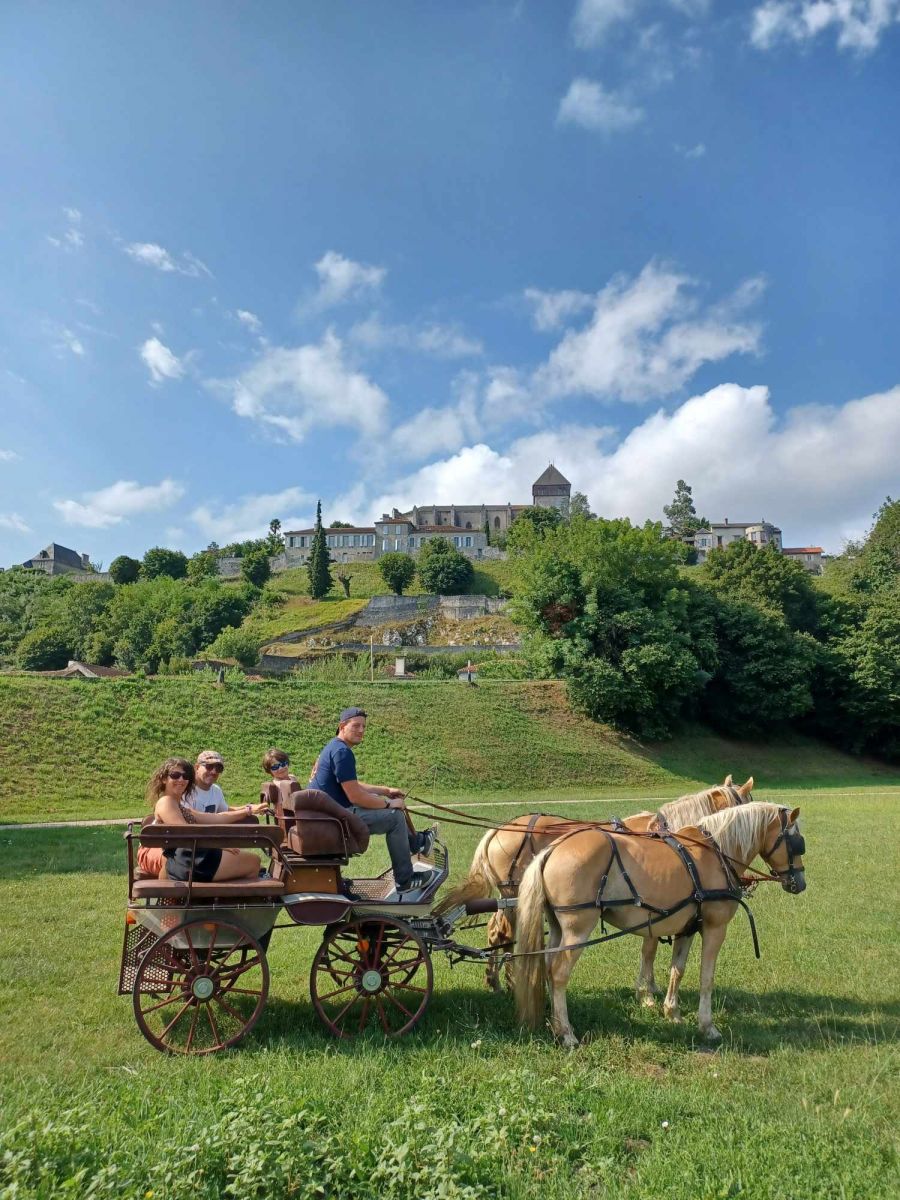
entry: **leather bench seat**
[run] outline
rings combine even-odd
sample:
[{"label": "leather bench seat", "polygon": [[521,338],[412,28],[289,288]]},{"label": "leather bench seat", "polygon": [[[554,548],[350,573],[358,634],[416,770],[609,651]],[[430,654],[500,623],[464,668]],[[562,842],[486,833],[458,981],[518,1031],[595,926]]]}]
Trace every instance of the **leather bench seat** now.
[{"label": "leather bench seat", "polygon": [[338,804],[326,794],[315,789],[303,788],[299,783],[288,781],[270,781],[261,789],[260,798],[274,809],[277,821],[287,834],[286,847],[303,858],[340,858],[346,861],[348,857],[364,853],[369,843],[369,830],[362,820],[351,811]]},{"label": "leather bench seat", "polygon": [[[194,883],[190,889],[192,898],[202,898],[218,897],[230,899],[268,897],[280,896],[284,891],[284,884],[283,880],[267,879],[242,881]],[[148,878],[134,881],[131,898],[157,898],[186,897],[189,891],[187,882],[164,879]]]}]

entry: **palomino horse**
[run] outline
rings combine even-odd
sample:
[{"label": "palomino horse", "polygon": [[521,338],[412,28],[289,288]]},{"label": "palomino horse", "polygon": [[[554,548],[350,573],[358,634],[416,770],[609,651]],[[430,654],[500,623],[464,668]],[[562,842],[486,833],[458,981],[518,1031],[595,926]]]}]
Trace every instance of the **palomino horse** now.
[{"label": "palomino horse", "polygon": [[[495,890],[505,897],[515,897],[524,872],[538,854],[560,837],[574,830],[594,827],[598,823],[535,813],[523,815],[487,832],[476,849],[468,875],[434,910],[439,914],[467,901],[490,897]],[[722,809],[744,804],[752,799],[753,777],[738,787],[729,774],[722,784],[666,803],[657,813],[641,812],[625,819],[620,825],[634,832],[680,829]],[[654,963],[660,939],[648,936],[642,948],[641,965],[636,984],[636,993],[639,1000],[651,1006],[658,991],[654,977]],[[492,916],[488,926],[488,946],[499,949],[515,941],[515,908],[502,910]],[[500,989],[499,959],[495,956],[488,961],[485,981],[495,992]],[[601,822],[611,828],[616,822]]]},{"label": "palomino horse", "polygon": [[[713,1041],[721,1036],[711,1020],[711,997],[717,956],[741,895],[739,873],[760,854],[784,889],[795,894],[806,889],[802,856],[806,848],[796,823],[799,809],[790,810],[774,804],[753,802],[705,817],[702,829],[687,826],[676,835],[645,836],[595,829],[572,832],[541,853],[526,872],[519,890],[517,955],[514,984],[520,1018],[532,1028],[539,1026],[543,1013],[547,975],[551,986],[553,1032],[569,1048],[578,1044],[567,1014],[566,989],[570,975],[599,919],[638,936],[671,936],[675,939],[669,986],[664,1005],[665,1016],[679,1021],[678,992],[692,935],[699,924],[703,944],[698,1021],[701,1034]],[[545,913],[550,926],[550,953],[543,953]]]}]

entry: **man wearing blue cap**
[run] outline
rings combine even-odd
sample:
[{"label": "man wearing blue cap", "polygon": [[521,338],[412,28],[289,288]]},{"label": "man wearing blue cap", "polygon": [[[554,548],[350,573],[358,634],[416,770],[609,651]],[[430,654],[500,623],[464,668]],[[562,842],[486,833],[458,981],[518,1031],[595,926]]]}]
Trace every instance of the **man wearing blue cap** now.
[{"label": "man wearing blue cap", "polygon": [[432,869],[414,873],[411,854],[431,855],[436,831],[412,832],[407,822],[403,791],[396,788],[364,783],[358,780],[353,747],[361,743],[365,735],[367,715],[360,707],[349,707],[340,713],[337,735],[328,742],[319,755],[309,785],[324,792],[341,805],[352,810],[367,826],[371,832],[386,835],[396,886],[400,899],[415,902],[424,888],[433,881],[436,872]]}]

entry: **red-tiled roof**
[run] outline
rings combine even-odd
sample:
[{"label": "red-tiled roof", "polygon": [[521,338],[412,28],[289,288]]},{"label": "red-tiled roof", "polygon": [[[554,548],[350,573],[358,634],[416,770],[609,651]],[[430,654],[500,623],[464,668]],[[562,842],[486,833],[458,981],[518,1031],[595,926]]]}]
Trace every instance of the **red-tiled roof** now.
[{"label": "red-tiled roof", "polygon": [[814,546],[812,547],[795,547],[783,548],[783,554],[819,554],[823,553],[823,548]]}]

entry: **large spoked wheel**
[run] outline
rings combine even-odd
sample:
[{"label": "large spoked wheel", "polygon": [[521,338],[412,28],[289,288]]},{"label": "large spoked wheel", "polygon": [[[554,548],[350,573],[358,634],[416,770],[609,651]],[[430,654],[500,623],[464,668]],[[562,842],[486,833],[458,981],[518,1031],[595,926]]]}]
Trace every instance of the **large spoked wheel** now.
[{"label": "large spoked wheel", "polygon": [[423,940],[412,928],[400,922],[380,917],[353,921],[336,927],[327,933],[313,960],[310,983],[311,997],[317,1015],[332,1035],[346,1040],[372,1029],[394,1039],[412,1030],[423,1014],[433,991],[433,971],[429,952]]},{"label": "large spoked wheel", "polygon": [[138,1026],[147,1040],[158,1050],[179,1054],[210,1054],[234,1045],[254,1027],[263,1010],[268,994],[269,972],[264,951],[256,939],[238,926],[218,921],[194,921],[168,932],[156,942],[138,966],[133,992],[133,1005]]}]

